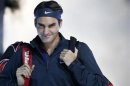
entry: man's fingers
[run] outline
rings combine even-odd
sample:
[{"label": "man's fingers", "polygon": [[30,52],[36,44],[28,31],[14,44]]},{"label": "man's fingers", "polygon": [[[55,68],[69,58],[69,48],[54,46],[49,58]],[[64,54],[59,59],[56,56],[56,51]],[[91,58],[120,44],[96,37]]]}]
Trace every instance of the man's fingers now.
[{"label": "man's fingers", "polygon": [[23,66],[29,68],[27,69],[31,70],[30,66],[28,64],[24,64]]},{"label": "man's fingers", "polygon": [[27,67],[23,67],[25,68],[21,68],[19,71],[19,74],[25,76],[23,77],[29,78],[31,74],[31,72]]},{"label": "man's fingers", "polygon": [[63,50],[60,55],[61,60],[62,59],[68,51],[68,49],[63,49]]},{"label": "man's fingers", "polygon": [[32,70],[28,64],[24,64],[23,66],[24,70],[26,70],[27,71],[29,76],[31,76],[31,74]]},{"label": "man's fingers", "polygon": [[29,77],[29,75],[27,71],[23,68],[18,68],[16,76],[19,77],[23,76],[27,78]]},{"label": "man's fingers", "polygon": [[17,72],[17,76],[21,76],[21,75],[27,78],[29,78],[31,75],[32,71],[33,71],[35,66],[33,64],[31,68],[30,67],[28,64],[24,64],[24,65],[19,68],[18,68]]},{"label": "man's fingers", "polygon": [[65,53],[68,52],[68,49],[65,49],[61,52]]},{"label": "man's fingers", "polygon": [[25,68],[26,73],[27,72],[30,77],[31,75],[31,69],[30,69],[26,67]]},{"label": "man's fingers", "polygon": [[22,74],[24,77],[29,78],[30,77],[28,72],[25,70],[24,70]]}]

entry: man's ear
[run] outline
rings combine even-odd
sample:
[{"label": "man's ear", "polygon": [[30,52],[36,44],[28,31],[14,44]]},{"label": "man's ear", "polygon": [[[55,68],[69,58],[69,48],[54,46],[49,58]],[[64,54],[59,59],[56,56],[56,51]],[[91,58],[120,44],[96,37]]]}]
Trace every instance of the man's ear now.
[{"label": "man's ear", "polygon": [[60,29],[62,25],[62,20],[61,18],[59,25]]}]

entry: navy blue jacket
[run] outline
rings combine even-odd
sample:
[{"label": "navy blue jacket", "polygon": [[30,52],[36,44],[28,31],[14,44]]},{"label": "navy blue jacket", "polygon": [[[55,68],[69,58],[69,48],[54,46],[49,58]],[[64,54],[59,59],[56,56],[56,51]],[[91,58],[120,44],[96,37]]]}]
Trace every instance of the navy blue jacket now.
[{"label": "navy blue jacket", "polygon": [[[69,41],[66,39],[60,34],[60,37],[61,39],[58,45],[54,50],[54,52],[49,56],[44,50],[40,49],[41,41],[39,37],[38,36],[31,41],[30,43],[32,54],[32,64],[36,65],[32,73],[30,82],[30,86],[107,86],[108,80],[104,77],[99,68],[90,49],[89,48],[85,43],[81,42],[78,43],[76,47],[78,48],[78,56],[76,60],[68,67],[59,59],[60,54],[63,49],[67,49]],[[17,86],[16,72],[17,68],[21,66],[22,64],[22,60],[21,56],[22,51],[20,48],[15,54],[11,55],[13,48],[10,46],[5,53],[5,57],[9,58],[10,59],[6,65],[5,65],[4,69],[0,75],[0,86]]]}]

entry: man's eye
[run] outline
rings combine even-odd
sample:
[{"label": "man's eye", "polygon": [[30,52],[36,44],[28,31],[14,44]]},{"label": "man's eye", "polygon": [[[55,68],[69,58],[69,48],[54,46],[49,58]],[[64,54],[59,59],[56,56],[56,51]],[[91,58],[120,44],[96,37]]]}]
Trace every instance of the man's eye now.
[{"label": "man's eye", "polygon": [[46,27],[42,24],[38,23],[38,28],[41,29],[39,28],[44,28]]},{"label": "man's eye", "polygon": [[50,23],[49,28],[50,28],[56,25],[55,23],[51,24]]},{"label": "man's eye", "polygon": [[40,25],[39,24],[39,29],[44,28],[46,28],[44,26]]},{"label": "man's eye", "polygon": [[40,26],[40,28],[44,28],[44,26]]}]

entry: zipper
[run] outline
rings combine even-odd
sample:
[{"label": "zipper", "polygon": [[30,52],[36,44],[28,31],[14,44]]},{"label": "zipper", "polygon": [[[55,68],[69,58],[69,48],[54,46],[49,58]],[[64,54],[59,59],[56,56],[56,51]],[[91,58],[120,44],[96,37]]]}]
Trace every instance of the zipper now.
[{"label": "zipper", "polygon": [[48,73],[49,65],[49,61],[50,57],[46,51],[46,69]]},{"label": "zipper", "polygon": [[48,71],[48,66],[49,62],[47,58],[47,73]]}]

